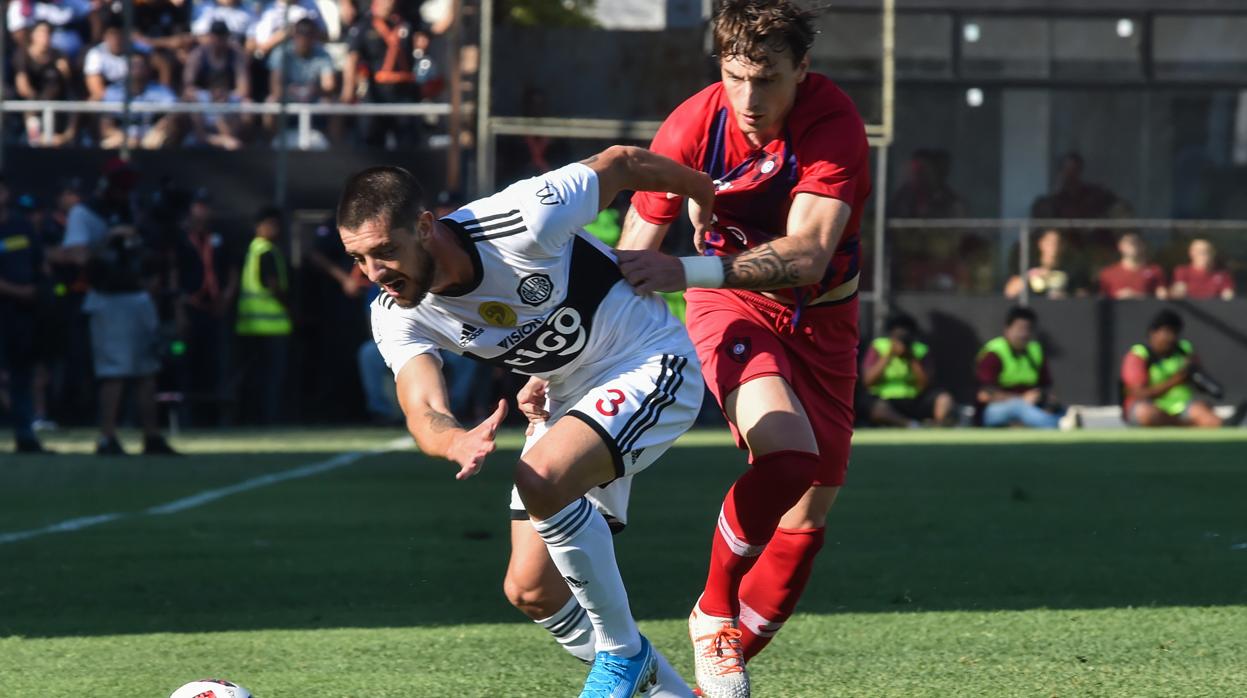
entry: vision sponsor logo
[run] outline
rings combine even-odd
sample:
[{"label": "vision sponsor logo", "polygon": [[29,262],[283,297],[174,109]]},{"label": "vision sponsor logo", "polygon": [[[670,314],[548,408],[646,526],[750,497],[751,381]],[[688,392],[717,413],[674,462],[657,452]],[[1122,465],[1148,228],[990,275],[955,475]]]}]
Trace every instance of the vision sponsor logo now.
[{"label": "vision sponsor logo", "polygon": [[506,336],[497,346],[505,350],[513,346],[530,335],[542,325],[548,316],[545,316],[532,320],[519,327]]}]

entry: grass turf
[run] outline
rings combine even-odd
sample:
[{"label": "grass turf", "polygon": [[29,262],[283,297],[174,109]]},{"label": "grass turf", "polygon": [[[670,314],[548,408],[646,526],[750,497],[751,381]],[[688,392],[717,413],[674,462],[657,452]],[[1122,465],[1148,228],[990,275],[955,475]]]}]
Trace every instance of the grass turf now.
[{"label": "grass turf", "polygon": [[[760,696],[1247,696],[1247,526],[1240,495],[1247,487],[1247,442],[1241,433],[1163,432],[1068,436],[1019,432],[869,433],[858,437],[849,487],[836,507],[825,550],[799,615],[753,667]],[[507,554],[506,494],[510,451],[493,457],[482,478],[456,483],[449,467],[408,451],[369,455],[348,467],[235,495],[176,515],[132,516],[76,532],[56,533],[0,547],[0,696],[74,696],[112,692],[161,697],[186,680],[216,674],[241,682],[266,698],[314,693],[330,696],[575,696],[584,670],[506,604],[498,589]],[[90,514],[136,512],[192,493],[328,458],[338,451],[376,448],[398,435],[384,430],[188,437],[189,458],[115,461],[75,455],[46,458],[0,457],[0,535]],[[618,540],[621,565],[642,627],[682,670],[688,670],[682,619],[699,589],[718,500],[744,462],[719,433],[693,435],[635,483],[631,526]],[[81,452],[90,435],[74,433],[54,445]]]}]

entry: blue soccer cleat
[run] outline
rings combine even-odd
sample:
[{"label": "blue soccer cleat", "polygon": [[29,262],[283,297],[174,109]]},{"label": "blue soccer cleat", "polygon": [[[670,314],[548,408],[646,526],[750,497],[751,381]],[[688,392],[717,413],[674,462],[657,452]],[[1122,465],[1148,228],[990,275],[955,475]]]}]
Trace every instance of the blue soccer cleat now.
[{"label": "blue soccer cleat", "polygon": [[580,698],[631,698],[637,694],[649,690],[657,681],[657,664],[651,643],[642,635],[641,640],[641,650],[631,658],[624,658],[605,652],[598,652],[587,678]]}]

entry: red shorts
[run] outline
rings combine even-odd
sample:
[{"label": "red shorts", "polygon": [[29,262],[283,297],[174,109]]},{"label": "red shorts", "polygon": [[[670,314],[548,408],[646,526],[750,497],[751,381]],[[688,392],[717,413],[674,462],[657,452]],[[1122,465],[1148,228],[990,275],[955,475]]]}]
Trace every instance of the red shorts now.
[{"label": "red shorts", "polygon": [[[803,308],[796,328],[791,323],[793,308],[752,292],[718,289],[690,289],[686,294],[688,331],[696,347],[707,385],[722,407],[725,398],[745,382],[765,376],[780,376],[790,385],[809,417],[819,447],[820,467],[814,484],[824,486],[842,486],[847,470],[854,419],[854,392],[857,374],[858,324],[858,300],[856,296],[843,302]],[[730,425],[738,447],[748,448],[735,424]]]}]

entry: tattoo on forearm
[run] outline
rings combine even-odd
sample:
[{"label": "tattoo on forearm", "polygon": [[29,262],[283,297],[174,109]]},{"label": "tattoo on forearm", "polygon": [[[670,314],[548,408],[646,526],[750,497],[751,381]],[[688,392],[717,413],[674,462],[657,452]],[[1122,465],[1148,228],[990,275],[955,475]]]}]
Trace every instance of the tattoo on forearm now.
[{"label": "tattoo on forearm", "polygon": [[599,158],[599,155],[595,154],[579,162],[586,165],[596,162]]},{"label": "tattoo on forearm", "polygon": [[722,258],[725,286],[730,288],[762,290],[785,288],[797,285],[801,278],[798,262],[781,254],[768,245],[763,245],[735,256]]},{"label": "tattoo on forearm", "polygon": [[462,428],[461,426],[453,416],[430,409],[424,413],[430,429],[435,433],[442,433],[454,429]]}]

